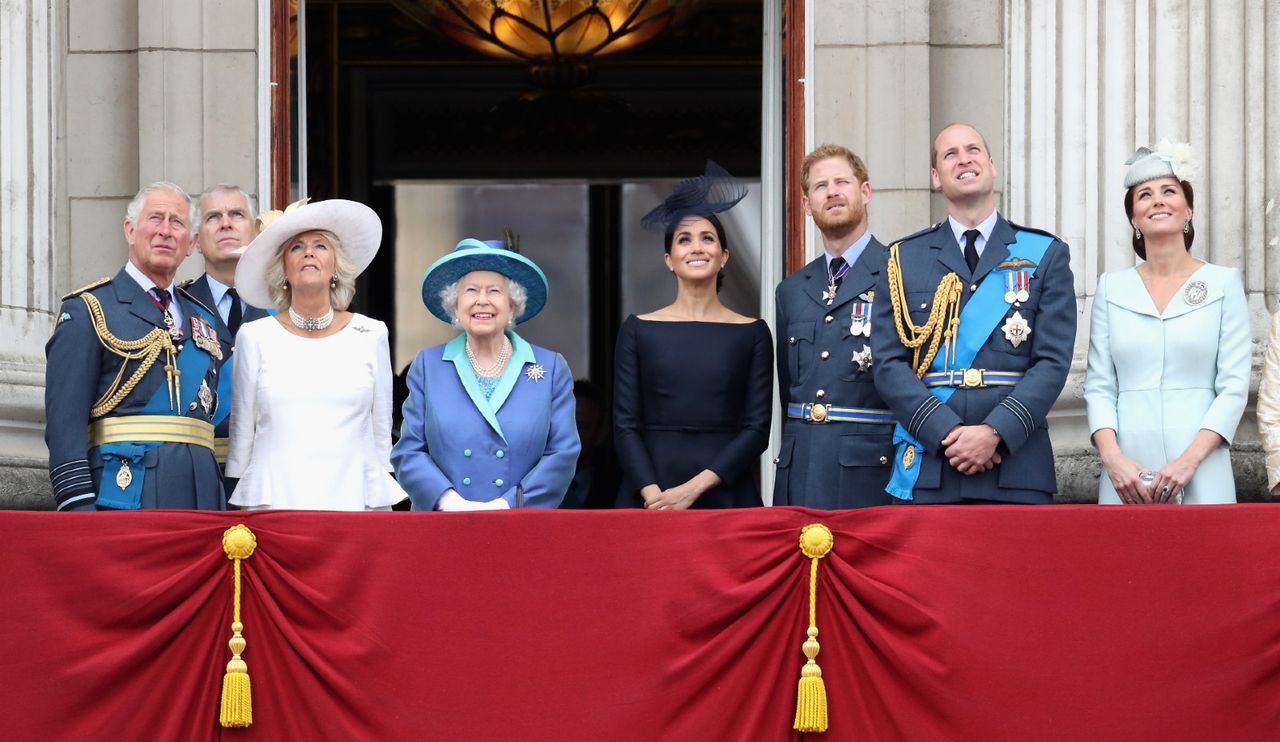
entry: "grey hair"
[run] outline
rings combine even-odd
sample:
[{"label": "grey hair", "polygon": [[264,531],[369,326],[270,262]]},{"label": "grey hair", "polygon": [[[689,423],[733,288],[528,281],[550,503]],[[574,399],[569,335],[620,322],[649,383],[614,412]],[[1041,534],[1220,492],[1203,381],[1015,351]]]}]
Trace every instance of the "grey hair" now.
[{"label": "grey hair", "polygon": [[156,181],[142,188],[129,203],[126,210],[126,217],[136,230],[143,205],[150,194],[165,190],[172,192],[186,200],[188,204],[188,225],[193,238],[198,232],[198,210],[196,204],[183,188],[172,182],[166,181]]},{"label": "grey hair", "polygon": [[[513,327],[517,318],[523,315],[527,306],[528,294],[524,286],[513,279],[503,276],[507,279],[508,297],[512,306],[512,315],[508,323],[508,328]],[[445,286],[438,294],[444,311],[455,328],[461,327],[456,314],[460,279]]]},{"label": "grey hair", "polygon": [[249,210],[248,218],[252,221],[257,217],[257,211],[254,199],[240,186],[232,184],[216,184],[205,189],[195,200],[196,208],[194,221],[197,225],[203,218],[203,202],[205,198],[217,193],[235,193],[243,198]]},{"label": "grey hair", "polygon": [[291,244],[300,235],[309,232],[316,232],[324,236],[334,250],[336,287],[330,286],[330,303],[335,310],[342,311],[348,308],[355,294],[356,270],[336,234],[326,230],[315,229],[299,232],[282,242],[276,249],[276,258],[267,264],[266,281],[272,303],[280,311],[286,311],[291,303],[291,288],[287,286],[283,263],[284,246]]}]

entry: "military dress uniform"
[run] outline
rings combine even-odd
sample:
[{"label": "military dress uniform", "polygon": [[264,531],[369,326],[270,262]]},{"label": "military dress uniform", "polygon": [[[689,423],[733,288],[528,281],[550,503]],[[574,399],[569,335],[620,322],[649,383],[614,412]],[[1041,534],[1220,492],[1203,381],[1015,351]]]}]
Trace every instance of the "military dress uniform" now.
[{"label": "military dress uniform", "polygon": [[[218,336],[228,341],[228,351],[219,374],[219,382],[218,393],[219,405],[212,421],[215,426],[215,455],[220,468],[224,471],[229,447],[230,412],[232,405],[232,390],[234,343],[235,333],[231,331],[218,308],[208,274],[204,274],[198,278],[181,284],[192,297],[204,306],[213,310]],[[271,312],[245,303],[240,324],[270,316]],[[242,301],[237,297],[234,301]]]},{"label": "military dress uniform", "polygon": [[[923,370],[914,366],[918,354],[904,344],[905,325],[895,325],[895,309],[890,292],[896,268],[889,264],[877,283],[877,301],[872,312],[875,384],[905,430],[921,447],[897,446],[895,468],[912,473],[915,489],[906,496],[920,503],[995,501],[1033,504],[1050,502],[1057,488],[1053,454],[1045,418],[1064,386],[1072,358],[1077,320],[1076,303],[1067,245],[1050,234],[1011,224],[997,214],[995,224],[974,270],[970,271],[948,220],[899,241],[900,304],[911,325],[924,326],[938,302],[945,301],[939,289],[953,273],[956,317],[949,313],[944,319],[957,318],[962,338],[968,329],[992,327],[990,333],[968,334],[977,353],[966,363],[947,363],[951,348],[940,342],[934,364]],[[999,433],[1001,462],[988,471],[966,476],[953,467],[942,457],[940,441],[958,424],[974,425],[986,423]],[[1035,260],[1010,255],[1033,243],[1040,252]],[[975,308],[965,312],[972,299]]]},{"label": "military dress uniform", "polygon": [[893,417],[874,387],[870,341],[871,308],[884,300],[875,287],[888,253],[885,247],[872,236],[831,297],[828,265],[823,255],[780,283],[776,290],[777,364],[784,425],[776,472],[774,504],[833,509],[889,504],[885,486],[891,472]]},{"label": "military dress uniform", "polygon": [[180,304],[181,326],[175,322],[126,270],[65,296],[51,337],[46,346],[46,434],[52,487],[58,510],[162,508],[226,509],[223,488],[213,450],[213,419],[219,408],[217,393],[221,365],[231,347],[215,328],[217,315],[179,287],[170,301]]}]

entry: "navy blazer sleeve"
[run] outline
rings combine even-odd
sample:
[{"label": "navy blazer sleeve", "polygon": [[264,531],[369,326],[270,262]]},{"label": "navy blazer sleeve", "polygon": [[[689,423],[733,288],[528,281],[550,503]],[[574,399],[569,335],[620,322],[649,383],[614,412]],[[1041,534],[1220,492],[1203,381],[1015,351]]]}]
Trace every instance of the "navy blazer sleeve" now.
[{"label": "navy blazer sleeve", "polygon": [[76,296],[64,301],[59,312],[59,321],[46,347],[46,375],[45,398],[46,420],[45,440],[49,451],[49,466],[53,493],[59,510],[95,509],[96,497],[88,462],[88,423],[101,371],[101,355],[99,343],[83,300]]},{"label": "navy blazer sleeve", "polygon": [[1041,281],[1041,297],[1036,316],[1037,323],[1031,335],[1031,360],[1024,376],[1006,397],[992,409],[984,421],[996,430],[1010,453],[1016,453],[1037,428],[1044,426],[1049,411],[1064,387],[1072,360],[1077,323],[1073,276],[1070,268],[1068,248],[1065,243],[1055,240],[1046,253],[1036,273],[1036,278]]},{"label": "navy blazer sleeve", "polygon": [[775,359],[776,363],[778,395],[780,408],[779,413],[785,423],[787,405],[789,401],[791,382],[789,375],[787,332],[789,322],[786,311],[786,302],[783,292],[783,286],[781,282],[775,290],[775,321],[774,325],[776,333],[775,346]]},{"label": "navy blazer sleeve", "polygon": [[[743,407],[742,427],[738,434],[717,454],[707,467],[725,482],[737,480],[767,447],[771,423],[772,395],[772,338],[766,323],[757,322],[753,343],[753,350]],[[734,373],[735,369],[726,369],[726,373]]]}]

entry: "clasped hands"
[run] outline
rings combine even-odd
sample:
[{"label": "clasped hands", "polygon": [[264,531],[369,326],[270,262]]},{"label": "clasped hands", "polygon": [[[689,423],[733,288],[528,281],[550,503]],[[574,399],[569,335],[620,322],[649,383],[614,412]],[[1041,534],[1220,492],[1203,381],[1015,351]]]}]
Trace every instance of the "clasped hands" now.
[{"label": "clasped hands", "polygon": [[941,441],[942,452],[949,464],[963,474],[972,475],[988,471],[1003,460],[997,450],[1000,439],[999,433],[991,426],[986,424],[976,425],[956,425]]},{"label": "clasped hands", "polygon": [[[1126,504],[1156,504],[1176,502],[1182,491],[1193,475],[1196,467],[1192,466],[1181,458],[1173,460],[1156,472],[1150,472],[1125,456],[1119,456],[1120,461],[1103,462],[1113,486],[1122,502]],[[1144,474],[1149,474],[1151,480],[1149,484],[1142,479]]]},{"label": "clasped hands", "polygon": [[453,512],[509,509],[509,504],[501,497],[486,501],[471,501],[464,498],[452,488],[444,492],[437,501],[436,509],[448,512]]}]

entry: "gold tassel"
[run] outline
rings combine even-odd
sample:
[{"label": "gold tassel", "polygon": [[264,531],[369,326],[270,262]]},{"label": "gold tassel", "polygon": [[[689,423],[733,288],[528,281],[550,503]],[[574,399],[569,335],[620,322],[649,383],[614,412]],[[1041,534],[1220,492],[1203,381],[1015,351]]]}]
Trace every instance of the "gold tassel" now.
[{"label": "gold tassel", "polygon": [[815,660],[820,648],[817,640],[818,630],[816,623],[816,597],[819,560],[833,549],[833,534],[824,524],[811,524],[802,529],[799,545],[805,556],[811,559],[809,586],[809,623],[806,640],[801,647],[808,660],[802,669],[799,682],[794,729],[801,732],[822,733],[828,730],[828,715],[826,689],[821,670]]},{"label": "gold tassel", "polygon": [[248,527],[238,523],[224,532],[222,543],[224,550],[233,563],[234,579],[232,637],[229,641],[232,657],[227,666],[223,681],[220,716],[220,724],[224,727],[242,728],[250,726],[253,720],[250,678],[247,671],[247,665],[241,657],[247,645],[242,635],[243,627],[241,620],[241,561],[251,556],[256,548],[256,537]]}]

